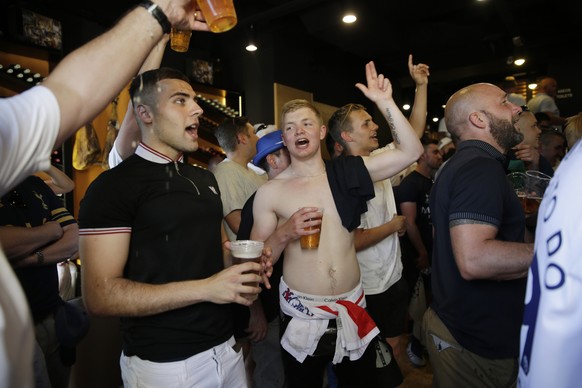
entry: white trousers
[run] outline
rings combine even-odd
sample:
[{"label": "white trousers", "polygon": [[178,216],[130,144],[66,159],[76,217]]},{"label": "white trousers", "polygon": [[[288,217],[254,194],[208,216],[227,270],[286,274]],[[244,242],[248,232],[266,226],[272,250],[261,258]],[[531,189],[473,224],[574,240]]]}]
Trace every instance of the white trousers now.
[{"label": "white trousers", "polygon": [[122,353],[120,361],[123,383],[125,388],[221,388],[247,388],[242,352],[236,352],[232,347],[235,342],[232,336],[228,341],[182,361],[161,363],[143,360],[136,356],[127,357]]}]

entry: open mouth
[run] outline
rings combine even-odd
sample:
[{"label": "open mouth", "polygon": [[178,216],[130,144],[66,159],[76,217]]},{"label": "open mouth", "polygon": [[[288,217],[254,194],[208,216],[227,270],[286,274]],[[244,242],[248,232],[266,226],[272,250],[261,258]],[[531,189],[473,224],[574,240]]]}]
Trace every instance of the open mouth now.
[{"label": "open mouth", "polygon": [[297,147],[305,147],[309,144],[309,140],[305,138],[297,139],[295,143]]},{"label": "open mouth", "polygon": [[198,127],[198,125],[196,124],[192,124],[188,126],[187,125],[186,130],[188,132],[196,132]]},{"label": "open mouth", "polygon": [[185,130],[190,135],[197,138],[198,134],[197,135],[198,124],[192,124],[188,126],[187,126]]}]

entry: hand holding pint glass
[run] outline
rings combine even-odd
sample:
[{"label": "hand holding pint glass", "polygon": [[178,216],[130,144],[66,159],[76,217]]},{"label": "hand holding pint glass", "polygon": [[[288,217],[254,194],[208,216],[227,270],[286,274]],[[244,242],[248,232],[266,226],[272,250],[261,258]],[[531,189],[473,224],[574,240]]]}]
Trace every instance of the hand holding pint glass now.
[{"label": "hand holding pint glass", "polygon": [[[238,240],[230,242],[230,248],[233,260],[232,261],[233,265],[240,264],[251,261],[261,264],[261,259],[263,251],[264,243],[260,241],[248,240]],[[240,295],[248,299],[253,299],[257,297],[257,295],[251,294],[242,294]],[[256,282],[242,284],[255,287],[260,287],[257,281]],[[253,272],[260,276],[261,272]]]},{"label": "hand holding pint glass", "polygon": [[[198,5],[210,30],[215,33],[225,32],[233,28],[237,23],[237,18],[233,2],[233,0],[197,0]],[[187,52],[189,45],[192,31],[178,29],[173,27],[171,31],[171,38],[170,43],[171,49],[177,52]]]},{"label": "hand holding pint glass", "polygon": [[316,230],[318,231],[307,235],[302,235],[300,238],[300,245],[302,249],[317,249],[319,245],[322,222],[323,214],[323,208],[317,208],[318,215],[316,215],[311,218],[304,220],[307,221],[311,221],[320,220],[321,222],[319,225],[310,225],[303,229],[306,231],[311,231]]},{"label": "hand holding pint glass", "polygon": [[211,31],[217,33],[225,32],[233,28],[237,23],[237,18],[233,2],[233,0],[197,0],[197,3],[201,10]]}]

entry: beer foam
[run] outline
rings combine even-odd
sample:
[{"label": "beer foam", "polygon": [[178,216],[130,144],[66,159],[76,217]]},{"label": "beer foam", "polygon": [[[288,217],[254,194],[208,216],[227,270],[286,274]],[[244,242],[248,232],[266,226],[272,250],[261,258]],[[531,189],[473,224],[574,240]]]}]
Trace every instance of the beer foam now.
[{"label": "beer foam", "polygon": [[262,250],[257,252],[237,252],[233,250],[232,253],[236,258],[243,259],[256,259],[260,257],[262,253]]}]

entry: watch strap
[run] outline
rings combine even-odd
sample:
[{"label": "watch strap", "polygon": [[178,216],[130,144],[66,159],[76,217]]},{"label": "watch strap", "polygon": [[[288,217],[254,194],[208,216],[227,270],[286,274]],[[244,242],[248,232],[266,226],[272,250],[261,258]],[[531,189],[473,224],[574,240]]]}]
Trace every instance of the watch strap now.
[{"label": "watch strap", "polygon": [[41,265],[42,264],[44,263],[45,259],[44,254],[42,250],[37,250],[35,253],[37,257],[37,264]]},{"label": "watch strap", "polygon": [[158,5],[149,0],[144,0],[139,5],[147,10],[158,22],[162,28],[162,29],[165,34],[170,33],[171,29],[171,24],[168,19],[165,13],[161,9]]}]

